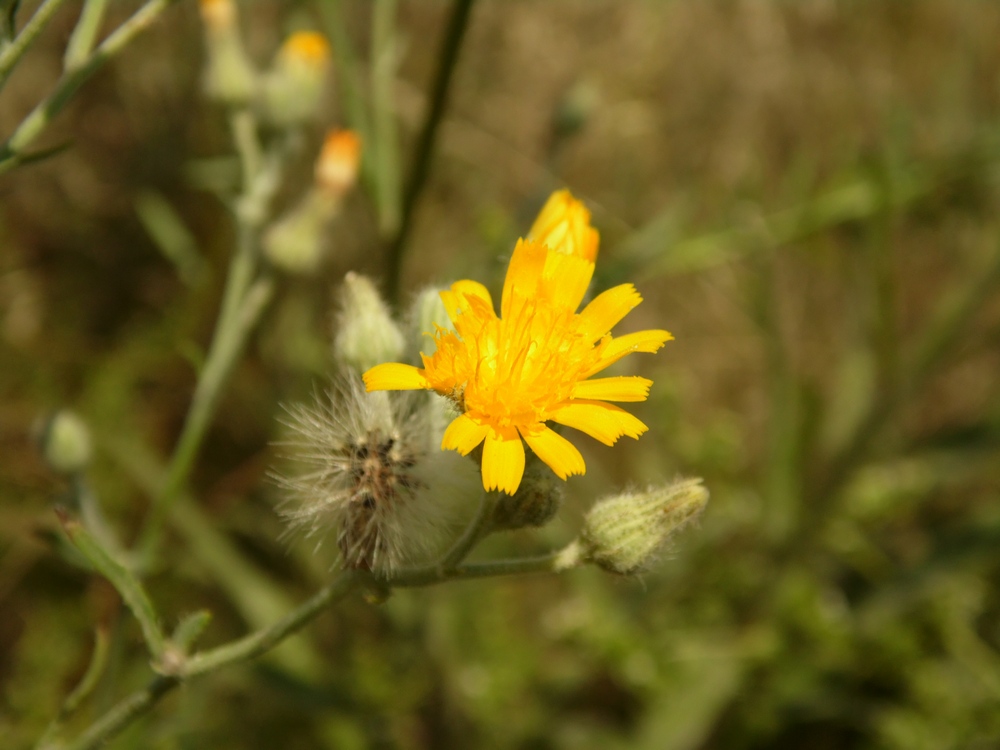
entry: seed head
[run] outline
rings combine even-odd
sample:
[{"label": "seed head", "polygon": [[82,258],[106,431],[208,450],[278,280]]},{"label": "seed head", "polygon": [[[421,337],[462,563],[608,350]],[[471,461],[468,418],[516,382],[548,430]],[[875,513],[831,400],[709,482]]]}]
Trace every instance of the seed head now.
[{"label": "seed head", "polygon": [[280,510],[292,530],[320,539],[335,538],[343,567],[372,570],[375,574],[388,574],[402,561],[433,546],[445,519],[441,505],[432,501],[428,492],[444,470],[437,458],[443,454],[429,455],[428,433],[421,416],[414,407],[418,400],[391,398],[386,394],[367,394],[357,375],[352,375],[320,397],[311,405],[290,408],[286,424],[293,436],[283,444],[301,472],[275,476],[289,497]]}]

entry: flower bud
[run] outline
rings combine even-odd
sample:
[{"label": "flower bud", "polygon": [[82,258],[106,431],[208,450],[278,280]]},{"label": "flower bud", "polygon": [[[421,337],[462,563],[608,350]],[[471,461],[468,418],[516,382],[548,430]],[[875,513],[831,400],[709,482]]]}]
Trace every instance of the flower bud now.
[{"label": "flower bud", "polygon": [[204,24],[207,58],[205,72],[205,89],[209,97],[223,103],[233,105],[245,104],[253,98],[256,88],[256,73],[244,50],[238,26],[237,10],[233,0],[201,0],[199,5]]},{"label": "flower bud", "polygon": [[322,150],[315,166],[315,181],[317,188],[338,199],[355,186],[358,176],[361,154],[361,141],[356,132],[349,130],[332,130],[327,133]]},{"label": "flower bud", "polygon": [[318,269],[324,254],[326,229],[330,220],[336,215],[338,206],[318,191],[312,190],[306,194],[302,201],[267,229],[262,239],[263,252],[268,261],[277,268],[290,274],[307,275],[314,273]]},{"label": "flower bud", "polygon": [[627,493],[602,500],[587,513],[580,539],[586,558],[609,572],[624,575],[634,574],[648,567],[658,551],[679,531],[699,516],[707,503],[709,495],[699,479],[687,479],[659,488],[651,488],[643,493]]},{"label": "flower bud", "polygon": [[592,262],[595,261],[598,250],[599,238],[598,232],[590,225],[590,212],[581,202],[573,197],[568,190],[561,190],[553,193],[544,205],[529,232],[528,238],[546,244],[551,250],[569,255],[581,257]]},{"label": "flower bud", "polygon": [[84,470],[90,463],[92,456],[92,441],[88,427],[79,416],[68,410],[62,410],[51,417],[41,430],[39,440],[43,455],[46,461],[53,470],[62,474],[73,474]]},{"label": "flower bud", "polygon": [[514,495],[501,493],[494,510],[493,525],[494,530],[514,530],[527,527],[542,527],[554,518],[562,504],[563,496],[563,482],[559,481],[551,471],[534,462],[526,470],[520,485]]},{"label": "flower bud", "polygon": [[299,32],[290,36],[281,47],[271,68],[264,81],[261,105],[262,115],[267,122],[276,127],[288,127],[303,123],[315,117],[321,103],[330,63],[330,49],[327,40],[318,32]]},{"label": "flower bud", "polygon": [[434,334],[438,329],[455,330],[440,295],[442,290],[437,287],[427,287],[418,294],[414,300],[408,315],[412,337],[411,346],[415,346],[416,350],[428,356],[432,356],[436,349]]},{"label": "flower bud", "polygon": [[406,343],[403,334],[393,319],[388,307],[371,280],[352,271],[346,274],[341,294],[341,307],[338,317],[338,329],[334,342],[334,353],[339,360],[362,372],[378,364],[400,359]]}]

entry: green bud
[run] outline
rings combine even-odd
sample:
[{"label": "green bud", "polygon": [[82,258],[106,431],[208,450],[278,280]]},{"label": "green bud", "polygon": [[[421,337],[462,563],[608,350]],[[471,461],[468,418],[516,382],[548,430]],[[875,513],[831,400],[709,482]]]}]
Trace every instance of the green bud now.
[{"label": "green bud", "polygon": [[338,328],[334,343],[334,353],[339,360],[363,372],[378,364],[400,360],[405,344],[404,337],[391,315],[389,309],[371,279],[349,271],[346,275],[341,293],[341,307],[338,318]]},{"label": "green bud", "polygon": [[527,527],[542,527],[554,518],[562,504],[563,498],[563,485],[550,470],[533,462],[525,471],[522,481],[514,495],[501,493],[494,510],[493,526],[494,530],[514,530]]},{"label": "green bud", "polygon": [[297,275],[309,275],[315,273],[319,267],[324,255],[326,228],[339,209],[339,202],[320,190],[311,189],[301,202],[277,221],[265,232],[262,241],[264,255],[270,263],[280,270]]},{"label": "green bud", "polygon": [[73,474],[84,470],[90,463],[92,456],[92,442],[89,430],[84,421],[71,411],[63,410],[55,414],[42,428],[40,436],[40,443],[45,460],[54,471],[63,474]]},{"label": "green bud", "polygon": [[453,331],[453,326],[440,295],[440,289],[436,287],[428,287],[420,292],[416,297],[411,307],[409,316],[414,334],[412,339],[416,342],[417,350],[431,357],[436,349],[434,334],[440,328]]},{"label": "green bud", "polygon": [[260,104],[261,115],[270,124],[276,127],[288,127],[305,123],[315,117],[321,105],[330,66],[330,48],[325,38],[319,33],[306,31],[292,34],[282,46],[264,80]]},{"label": "green bud", "polygon": [[626,493],[599,501],[587,514],[580,539],[587,559],[609,572],[624,575],[634,574],[648,567],[658,551],[679,531],[699,516],[707,503],[709,494],[702,484],[702,480],[697,478],[678,481],[665,487],[651,488],[643,493]]},{"label": "green bud", "polygon": [[201,0],[200,8],[204,24],[207,59],[204,74],[206,92],[210,98],[232,106],[249,103],[255,95],[257,86],[256,72],[245,52],[239,30],[235,3],[230,0]]}]

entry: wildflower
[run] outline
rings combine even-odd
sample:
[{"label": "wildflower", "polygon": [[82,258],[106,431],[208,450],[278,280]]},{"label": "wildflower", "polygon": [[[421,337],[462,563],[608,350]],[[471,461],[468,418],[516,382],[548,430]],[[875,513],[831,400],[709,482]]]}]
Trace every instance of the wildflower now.
[{"label": "wildflower", "polygon": [[544,205],[529,232],[528,238],[546,244],[551,250],[580,257],[593,263],[596,259],[599,241],[598,233],[590,224],[590,212],[583,204],[572,196],[568,190],[561,190],[553,193]]},{"label": "wildflower", "polygon": [[425,495],[433,479],[435,492],[441,492],[440,476],[447,476],[454,468],[440,464],[441,453],[430,450],[421,413],[413,408],[415,401],[382,393],[368,395],[356,375],[346,379],[312,405],[291,408],[286,425],[293,433],[292,439],[284,443],[290,457],[305,470],[299,474],[281,475],[274,477],[290,496],[280,511],[293,530],[304,531],[307,536],[335,535],[343,567],[366,569],[381,575],[390,572],[402,561],[434,544],[443,521],[442,506]]},{"label": "wildflower", "polygon": [[422,355],[423,368],[397,363],[380,364],[364,374],[368,391],[430,389],[455,401],[461,413],[448,426],[440,446],[466,455],[483,443],[482,470],[483,487],[514,494],[521,482],[526,460],[522,440],[561,478],[585,473],[584,459],[574,445],[544,424],[550,421],[577,429],[610,446],[624,435],[636,438],[648,429],[640,420],[612,403],[645,401],[651,382],[639,376],[591,377],[633,352],[655,352],[673,336],[664,330],[648,330],[613,338],[609,331],[642,300],[632,284],[624,284],[603,292],[577,314],[595,267],[584,256],[553,250],[537,241],[519,240],[511,259],[503,290],[499,317],[486,287],[472,280],[459,281],[440,294],[456,331],[438,330],[435,336],[436,349],[432,356]]}]

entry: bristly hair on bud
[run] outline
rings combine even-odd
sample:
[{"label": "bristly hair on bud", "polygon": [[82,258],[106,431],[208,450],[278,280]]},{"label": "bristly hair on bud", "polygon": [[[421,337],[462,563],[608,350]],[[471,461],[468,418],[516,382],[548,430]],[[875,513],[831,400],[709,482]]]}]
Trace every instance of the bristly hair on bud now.
[{"label": "bristly hair on bud", "polygon": [[649,567],[661,549],[668,545],[676,534],[698,518],[708,502],[709,495],[700,478],[679,480],[662,487],[652,487],[643,492],[628,492],[599,501],[586,515],[580,539],[584,554],[589,561],[612,573],[623,575],[636,574]]},{"label": "bristly hair on bud", "polygon": [[326,539],[335,539],[342,567],[368,570],[385,577],[402,563],[434,549],[449,518],[438,495],[454,474],[454,466],[443,466],[440,459],[449,455],[434,448],[430,430],[419,407],[424,400],[366,393],[358,375],[349,374],[309,405],[290,407],[284,423],[293,435],[281,444],[301,472],[271,475],[288,495],[279,510],[293,532],[301,532],[321,543]]}]

